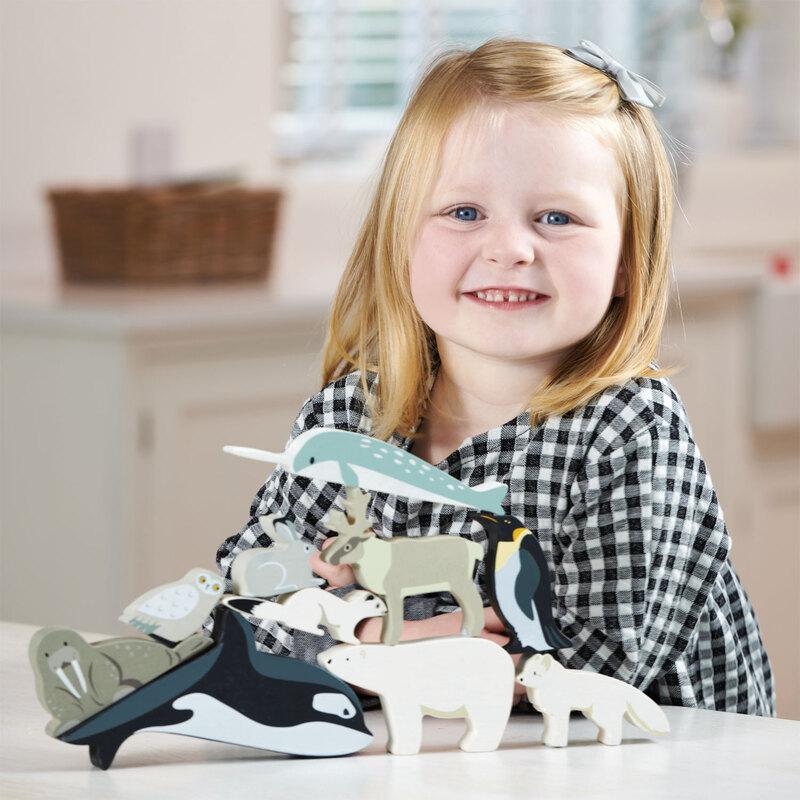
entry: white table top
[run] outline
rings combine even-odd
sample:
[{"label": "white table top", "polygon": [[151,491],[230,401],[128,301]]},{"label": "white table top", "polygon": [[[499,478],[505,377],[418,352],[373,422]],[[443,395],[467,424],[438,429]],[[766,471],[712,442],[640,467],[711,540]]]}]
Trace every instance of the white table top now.
[{"label": "white table top", "polygon": [[294,798],[404,798],[522,797],[537,800],[583,796],[593,798],[726,798],[795,798],[800,790],[800,723],[715,712],[665,707],[673,731],[668,737],[652,740],[625,722],[623,745],[612,747],[594,742],[595,728],[580,716],[572,717],[570,747],[557,749],[540,745],[541,719],[538,715],[512,714],[501,748],[491,753],[464,753],[456,748],[463,731],[463,721],[425,718],[422,753],[412,756],[394,756],[385,752],[386,732],[381,711],[366,712],[366,721],[375,738],[369,747],[352,757],[299,759],[231,745],[160,733],[136,734],[123,744],[111,768],[104,772],[90,765],[87,747],[64,744],[43,733],[48,716],[36,700],[33,675],[27,660],[27,644],[36,627],[0,622],[0,712],[0,797],[88,800],[95,798],[255,798],[288,796]]}]

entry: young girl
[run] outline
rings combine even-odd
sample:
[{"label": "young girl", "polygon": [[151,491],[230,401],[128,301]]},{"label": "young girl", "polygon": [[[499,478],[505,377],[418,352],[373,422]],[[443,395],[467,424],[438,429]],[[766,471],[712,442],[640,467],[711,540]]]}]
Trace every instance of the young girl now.
[{"label": "young girl", "polygon": [[[606,673],[639,687],[661,703],[773,716],[774,696],[770,666],[751,605],[729,559],[730,540],[711,481],[676,389],[654,361],[667,309],[672,183],[668,160],[643,82],[589,42],[570,51],[518,39],[494,38],[472,51],[454,49],[437,57],[423,76],[388,147],[378,186],[335,297],[324,352],[322,389],[303,404],[288,440],[315,426],[342,428],[392,442],[473,486],[492,479],[510,485],[503,507],[534,531],[550,563],[555,620],[573,645],[554,654],[565,666]],[[216,558],[227,580],[234,557],[245,548],[270,544],[256,518],[269,513],[287,514],[318,549],[333,541],[321,520],[334,504],[341,507],[345,489],[288,473],[278,466],[258,492],[246,527],[223,543]],[[461,535],[485,543],[485,532],[460,508],[374,492],[369,514],[378,535]],[[407,598],[403,639],[458,633],[462,614],[447,593]],[[334,642],[251,617],[261,648],[311,661]],[[311,566],[341,596],[355,587],[351,567],[330,567],[315,556]],[[483,636],[505,644],[503,625],[487,606]],[[362,641],[378,641],[380,619],[372,619],[357,631]],[[475,578],[487,605],[482,564]]]}]

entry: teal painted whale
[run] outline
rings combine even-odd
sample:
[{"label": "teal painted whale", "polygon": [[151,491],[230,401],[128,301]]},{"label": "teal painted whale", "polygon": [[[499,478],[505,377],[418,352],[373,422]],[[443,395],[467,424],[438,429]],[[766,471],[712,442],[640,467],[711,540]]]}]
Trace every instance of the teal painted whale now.
[{"label": "teal painted whale", "polygon": [[247,447],[225,446],[223,451],[242,457],[279,464],[290,472],[307,477],[420,500],[461,506],[503,514],[502,501],[509,489],[504,483],[488,482],[474,488],[421,459],[396,446],[359,433],[331,428],[314,428],[297,435],[284,453],[274,453]]}]

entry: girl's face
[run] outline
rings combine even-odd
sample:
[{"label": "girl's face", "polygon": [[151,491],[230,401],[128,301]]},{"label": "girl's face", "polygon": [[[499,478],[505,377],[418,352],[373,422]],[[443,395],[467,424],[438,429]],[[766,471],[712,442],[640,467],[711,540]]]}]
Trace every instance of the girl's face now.
[{"label": "girl's face", "polygon": [[516,361],[554,368],[561,354],[592,331],[602,319],[613,295],[625,292],[619,263],[622,237],[621,202],[625,184],[614,155],[589,132],[565,125],[528,103],[511,111],[481,112],[456,121],[445,140],[441,167],[431,195],[425,201],[410,264],[411,294],[420,316],[435,333],[440,353],[451,358],[472,355],[505,362]]}]

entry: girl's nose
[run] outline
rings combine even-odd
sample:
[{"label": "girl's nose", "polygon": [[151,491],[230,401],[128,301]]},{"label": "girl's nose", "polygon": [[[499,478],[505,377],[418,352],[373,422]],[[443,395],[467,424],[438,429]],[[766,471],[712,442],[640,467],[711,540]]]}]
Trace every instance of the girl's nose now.
[{"label": "girl's nose", "polygon": [[484,246],[484,257],[487,262],[494,263],[501,267],[514,267],[525,266],[533,264],[536,256],[536,249],[534,243],[534,235],[532,231],[520,224],[498,225],[493,231],[487,231]]}]

